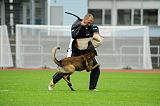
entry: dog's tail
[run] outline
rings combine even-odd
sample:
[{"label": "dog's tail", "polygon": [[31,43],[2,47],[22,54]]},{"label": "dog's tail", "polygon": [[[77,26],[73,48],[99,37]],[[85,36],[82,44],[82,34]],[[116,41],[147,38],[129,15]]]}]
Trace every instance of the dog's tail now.
[{"label": "dog's tail", "polygon": [[57,60],[55,55],[56,55],[57,48],[58,49],[60,49],[60,47],[56,47],[58,46],[52,48],[51,57],[52,61],[53,61],[58,65],[60,65],[60,61]]}]

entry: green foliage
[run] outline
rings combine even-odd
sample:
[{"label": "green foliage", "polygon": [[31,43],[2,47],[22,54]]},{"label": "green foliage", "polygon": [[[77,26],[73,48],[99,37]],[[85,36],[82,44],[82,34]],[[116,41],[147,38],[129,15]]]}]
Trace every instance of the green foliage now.
[{"label": "green foliage", "polygon": [[97,87],[98,91],[88,91],[89,79],[89,73],[85,72],[75,72],[71,77],[71,81],[76,91],[71,91],[64,80],[62,80],[58,83],[56,85],[53,91],[48,91],[48,86],[53,74],[56,73],[53,71],[0,71],[0,106],[108,106],[160,106],[160,73],[138,73],[116,72],[101,72],[101,73]]}]

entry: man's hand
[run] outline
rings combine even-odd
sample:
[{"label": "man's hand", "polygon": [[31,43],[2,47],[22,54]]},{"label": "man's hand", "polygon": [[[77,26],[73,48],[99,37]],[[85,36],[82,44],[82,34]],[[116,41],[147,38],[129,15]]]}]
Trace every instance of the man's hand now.
[{"label": "man's hand", "polygon": [[82,26],[86,26],[86,23],[84,22],[84,18],[81,23]]}]

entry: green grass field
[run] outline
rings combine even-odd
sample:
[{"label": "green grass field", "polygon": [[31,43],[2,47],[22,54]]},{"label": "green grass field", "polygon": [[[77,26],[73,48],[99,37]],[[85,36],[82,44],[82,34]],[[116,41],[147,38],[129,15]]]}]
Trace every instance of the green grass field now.
[{"label": "green grass field", "polygon": [[138,73],[116,72],[101,72],[101,73],[97,87],[98,91],[88,91],[89,79],[89,73],[85,72],[78,72],[74,73],[71,77],[71,81],[76,91],[71,91],[64,80],[61,80],[55,87],[53,91],[48,91],[48,85],[50,81],[52,76],[56,72],[52,71],[0,71],[0,106],[160,106],[160,73]]}]

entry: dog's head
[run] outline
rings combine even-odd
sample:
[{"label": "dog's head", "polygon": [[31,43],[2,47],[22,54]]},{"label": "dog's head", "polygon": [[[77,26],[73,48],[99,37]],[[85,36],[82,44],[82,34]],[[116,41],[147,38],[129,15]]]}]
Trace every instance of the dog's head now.
[{"label": "dog's head", "polygon": [[97,51],[96,51],[94,46],[93,45],[91,41],[89,41],[88,44],[88,46],[86,50],[87,53],[90,52],[94,53],[97,57]]}]

